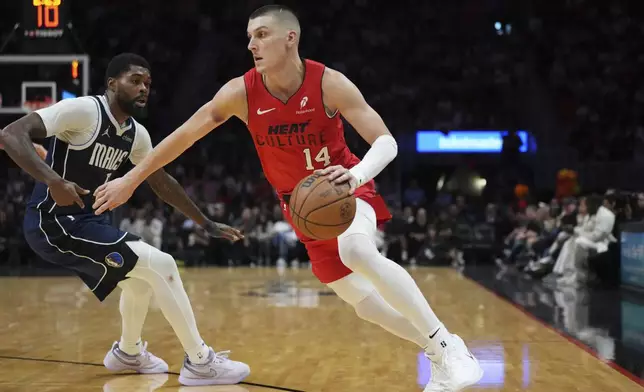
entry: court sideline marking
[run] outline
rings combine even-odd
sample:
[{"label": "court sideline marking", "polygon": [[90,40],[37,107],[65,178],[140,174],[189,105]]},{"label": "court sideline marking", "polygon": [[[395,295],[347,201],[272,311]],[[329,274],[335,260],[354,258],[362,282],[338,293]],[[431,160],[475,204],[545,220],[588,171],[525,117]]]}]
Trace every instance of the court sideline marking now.
[{"label": "court sideline marking", "polygon": [[[39,362],[55,363],[66,364],[79,365],[100,367],[104,367],[104,365],[95,363],[60,360],[40,358],[19,357],[15,356],[10,356],[0,355],[0,359],[13,360],[17,360]],[[306,391],[275,386],[263,384],[247,382],[242,382],[238,384],[253,386],[262,388],[271,389],[287,392],[306,392]],[[180,375],[175,372],[168,372],[165,374],[174,375]],[[127,373],[123,373],[124,375]]]}]

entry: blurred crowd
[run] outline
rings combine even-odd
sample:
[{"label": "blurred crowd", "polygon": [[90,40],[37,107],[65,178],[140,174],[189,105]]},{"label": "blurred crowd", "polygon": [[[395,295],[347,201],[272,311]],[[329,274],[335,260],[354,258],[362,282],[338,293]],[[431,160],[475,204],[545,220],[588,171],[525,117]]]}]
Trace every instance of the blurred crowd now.
[{"label": "blurred crowd", "polygon": [[602,195],[592,194],[576,198],[572,197],[529,206],[516,219],[514,229],[504,237],[496,255],[496,263],[503,270],[510,268],[515,269],[534,279],[542,279],[547,283],[562,287],[580,288],[595,284],[604,285],[616,285],[619,281],[619,247],[620,231],[625,223],[640,222],[644,219],[644,193],[632,193],[610,190]]},{"label": "blurred crowd", "polygon": [[[301,55],[324,63],[345,73],[362,91],[393,130],[515,127],[513,88],[526,70],[520,49],[521,42],[512,35],[499,41],[492,7],[475,1],[410,3],[384,9],[364,0],[335,1],[304,6],[300,2],[283,1],[296,11],[302,23]],[[225,6],[200,0],[156,2],[149,0],[114,0],[108,6],[100,2],[70,2],[74,27],[68,38],[73,41],[77,51],[90,54],[92,70],[90,90],[94,93],[102,91],[104,71],[111,56],[124,51],[140,53],[148,59],[153,69],[154,82],[148,128],[158,137],[164,136],[209,98],[229,79],[240,75],[253,66],[247,47],[246,25],[249,14],[267,1],[230,2]],[[15,21],[10,16],[21,14],[20,4],[2,4],[0,8],[0,21],[11,27]],[[21,50],[18,42],[11,41],[6,50]],[[0,28],[0,42],[12,32]],[[120,26],[107,32],[96,26]]]},{"label": "blurred crowd", "polygon": [[[619,230],[623,223],[644,220],[644,193],[624,193],[611,190],[602,195],[591,194],[577,197],[552,198],[548,203],[538,201],[532,196],[508,202],[491,202],[483,197],[439,190],[431,199],[421,180],[412,179],[402,192],[399,201],[392,196],[388,197],[393,219],[379,228],[378,248],[384,255],[406,266],[450,266],[461,269],[467,264],[486,263],[495,260],[501,271],[513,270],[548,283],[575,288],[595,283],[614,284],[619,280]],[[191,166],[184,163],[173,165],[169,170],[185,188],[188,194],[209,218],[241,229],[246,235],[245,239],[233,244],[223,240],[210,238],[202,228],[157,198],[147,186],[140,187],[129,204],[113,212],[113,225],[138,235],[146,242],[173,255],[189,266],[207,265],[222,266],[303,266],[309,261],[305,249],[298,241],[292,228],[285,220],[278,202],[269,184],[259,171],[236,172],[223,163],[216,162]],[[0,182],[0,188],[6,191],[0,202],[0,259],[10,265],[38,262],[26,245],[22,236],[22,218],[32,182],[29,176],[17,169],[10,169],[8,179]]]},{"label": "blurred crowd", "polygon": [[636,10],[638,3],[633,1],[597,2],[586,0],[568,0],[556,2],[539,2],[535,4],[537,18],[532,20],[531,30],[539,51],[539,65],[544,80],[548,82],[561,125],[568,134],[568,142],[578,150],[581,159],[604,161],[630,161],[644,152],[644,85],[640,71],[644,63],[644,57],[639,44],[644,38],[644,20]]},{"label": "blurred crowd", "polygon": [[[302,23],[301,54],[344,72],[356,84],[402,144],[418,129],[531,129],[530,108],[553,109],[557,117],[550,130],[560,139],[568,141],[584,160],[633,160],[644,152],[643,112],[644,92],[639,74],[644,58],[637,44],[644,39],[644,21],[634,10],[635,1],[598,3],[585,0],[516,3],[507,1],[400,2],[396,7],[377,7],[371,0],[332,1],[303,7],[295,1],[283,1],[295,9]],[[378,187],[392,208],[394,219],[381,228],[380,250],[395,260],[412,265],[455,265],[490,256],[502,269],[515,268],[538,279],[551,275],[572,286],[592,281],[596,255],[610,253],[616,246],[618,222],[642,218],[639,196],[631,196],[626,204],[619,193],[598,201],[594,195],[519,206],[495,197],[479,198],[457,192],[436,194],[435,176],[410,175],[395,161],[378,178]],[[142,119],[156,143],[179,125],[227,81],[253,66],[247,50],[246,21],[251,11],[268,2],[255,0],[222,4],[203,0],[155,2],[115,0],[109,4],[72,2],[73,36],[77,51],[88,53],[92,59],[91,94],[102,94],[104,69],[112,56],[123,51],[139,52],[151,62],[154,82],[148,118]],[[150,190],[142,186],[129,206],[117,211],[114,224],[142,236],[144,240],[177,256],[188,264],[265,265],[306,262],[306,255],[283,218],[270,187],[262,175],[251,140],[242,123],[232,119],[167,168],[211,218],[242,228],[248,237],[235,245],[208,238],[195,224],[159,202]],[[30,255],[21,234],[22,215],[32,182],[0,152],[0,183],[0,253],[16,263]],[[9,26],[21,6],[8,2],[0,4],[0,23]],[[369,146],[348,126],[347,142],[360,157]],[[539,105],[528,86],[546,86],[547,103]],[[499,172],[519,165],[517,152],[492,171]],[[20,43],[10,40],[6,48],[20,51]],[[0,41],[5,41],[11,31],[1,30]],[[546,159],[549,145],[538,145]],[[461,166],[477,166],[474,157]],[[120,26],[107,31],[96,26]]]}]

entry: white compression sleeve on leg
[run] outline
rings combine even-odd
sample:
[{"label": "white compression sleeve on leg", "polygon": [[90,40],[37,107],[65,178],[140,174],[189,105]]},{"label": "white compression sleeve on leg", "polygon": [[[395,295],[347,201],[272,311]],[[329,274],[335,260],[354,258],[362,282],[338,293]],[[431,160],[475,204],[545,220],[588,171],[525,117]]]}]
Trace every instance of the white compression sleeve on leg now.
[{"label": "white compression sleeve on leg", "polygon": [[388,134],[379,136],[372,144],[371,147],[367,152],[361,161],[361,162],[349,170],[358,181],[358,186],[359,186],[369,181],[375,177],[397,156],[398,148],[397,143],[393,136]]},{"label": "white compression sleeve on leg", "polygon": [[191,304],[183,286],[175,261],[173,257],[141,241],[133,241],[126,244],[140,257],[137,264],[126,276],[143,280],[149,284],[154,292],[158,304],[180,341],[191,362],[197,364],[205,362],[209,354],[209,349],[204,343],[198,331]]},{"label": "white compression sleeve on leg", "polygon": [[361,276],[354,273],[327,285],[342,299],[353,306],[357,315],[364,320],[378,325],[387,331],[403,339],[413,342],[423,348],[427,347],[429,341],[428,337],[422,335],[411,323],[384,301],[370,282]]},{"label": "white compression sleeve on leg", "polygon": [[363,276],[371,282],[385,301],[412,323],[419,332],[431,339],[428,349],[440,352],[445,348],[440,344],[446,341],[446,331],[433,311],[414,280],[405,269],[393,261],[380,254],[373,240],[373,234],[376,230],[376,217],[373,208],[363,200],[357,198],[357,211],[353,222],[347,230],[338,238],[339,252],[342,262],[353,271]]},{"label": "white compression sleeve on leg", "polygon": [[119,349],[129,355],[138,355],[141,351],[141,333],[148,311],[152,294],[151,286],[145,281],[133,278],[130,278],[120,282],[118,285],[122,290],[120,301],[120,311],[122,318],[122,332],[119,344]]}]

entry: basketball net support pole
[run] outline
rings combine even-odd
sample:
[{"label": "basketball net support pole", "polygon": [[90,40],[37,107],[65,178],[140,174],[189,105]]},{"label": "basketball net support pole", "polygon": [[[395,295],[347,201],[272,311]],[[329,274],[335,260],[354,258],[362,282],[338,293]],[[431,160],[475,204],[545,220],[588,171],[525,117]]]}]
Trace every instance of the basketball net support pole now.
[{"label": "basketball net support pole", "polygon": [[11,32],[7,37],[0,47],[0,52],[1,54],[14,36],[16,32],[20,25],[19,23],[16,23],[13,28]]},{"label": "basketball net support pole", "polygon": [[[74,61],[82,62],[82,96],[89,96],[89,90],[90,56],[85,54],[69,54],[67,55],[0,55],[0,63],[9,64],[61,64],[70,63]],[[16,111],[20,108],[4,108],[0,107],[0,114],[6,113],[15,114],[20,114],[25,113],[23,109]],[[53,97],[55,102],[58,97]]]}]

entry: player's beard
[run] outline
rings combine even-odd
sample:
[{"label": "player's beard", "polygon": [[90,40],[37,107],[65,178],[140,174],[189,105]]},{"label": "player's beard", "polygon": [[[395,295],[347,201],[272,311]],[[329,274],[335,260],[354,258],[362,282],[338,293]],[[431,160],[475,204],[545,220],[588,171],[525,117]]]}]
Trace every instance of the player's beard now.
[{"label": "player's beard", "polygon": [[132,100],[128,100],[123,98],[124,97],[117,96],[118,103],[121,108],[129,115],[136,118],[146,118],[147,116],[148,108],[147,104],[143,107],[137,106],[136,103],[138,97]]}]

